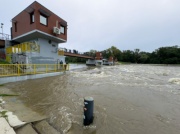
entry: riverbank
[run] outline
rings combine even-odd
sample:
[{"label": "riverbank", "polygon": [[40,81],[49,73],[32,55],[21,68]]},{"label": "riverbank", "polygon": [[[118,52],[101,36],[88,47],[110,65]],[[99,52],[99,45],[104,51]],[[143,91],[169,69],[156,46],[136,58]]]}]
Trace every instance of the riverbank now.
[{"label": "riverbank", "polygon": [[62,132],[59,132],[50,125],[47,121],[48,117],[27,107],[21,100],[21,95],[19,94],[17,94],[8,88],[3,86],[0,86],[0,96],[0,124],[1,122],[0,129],[0,134],[51,134],[51,133],[55,134],[59,134]]},{"label": "riverbank", "polygon": [[[40,112],[35,111],[25,105],[20,98],[23,98],[21,94],[17,94],[10,89],[11,88],[6,87],[4,83],[15,82],[21,81],[24,80],[41,78],[54,76],[58,75],[62,75],[64,73],[60,74],[58,73],[54,74],[50,73],[52,74],[41,74],[33,77],[33,75],[25,76],[19,76],[13,80],[13,78],[5,78],[7,77],[2,78],[0,85],[0,123],[2,124],[0,128],[0,133],[5,134],[25,134],[23,133],[30,134],[48,134],[52,133],[55,134],[59,134],[63,132],[59,129],[58,130],[58,131],[52,126],[48,123],[48,121],[50,117],[46,116]],[[81,69],[86,68],[86,66],[81,64],[72,64],[70,70],[77,70]],[[21,78],[19,77],[30,77],[28,78]]]}]

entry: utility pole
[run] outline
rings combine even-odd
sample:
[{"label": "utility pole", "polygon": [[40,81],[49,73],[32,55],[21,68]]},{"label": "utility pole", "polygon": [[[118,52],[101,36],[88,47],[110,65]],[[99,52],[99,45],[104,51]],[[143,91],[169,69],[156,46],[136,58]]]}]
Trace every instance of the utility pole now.
[{"label": "utility pole", "polygon": [[5,24],[1,23],[2,33],[3,35],[3,25]]},{"label": "utility pole", "polygon": [[1,23],[2,33],[2,39],[3,37],[3,25],[5,24]]}]

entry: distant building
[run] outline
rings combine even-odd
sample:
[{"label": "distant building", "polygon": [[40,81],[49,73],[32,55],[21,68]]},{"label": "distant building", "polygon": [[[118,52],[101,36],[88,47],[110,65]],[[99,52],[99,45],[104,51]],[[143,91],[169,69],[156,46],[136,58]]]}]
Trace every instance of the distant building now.
[{"label": "distant building", "polygon": [[67,40],[67,22],[39,3],[35,1],[16,16],[12,19],[11,38],[11,42],[9,46],[6,46],[6,58],[9,62],[14,63],[38,64],[53,64],[58,63],[61,61],[65,62],[65,57],[60,52],[58,48],[58,44],[61,43],[65,43]]},{"label": "distant building", "polygon": [[96,56],[95,59],[89,59],[86,61],[86,65],[89,66],[102,66],[103,64],[103,60],[102,53],[100,52],[96,52]]}]

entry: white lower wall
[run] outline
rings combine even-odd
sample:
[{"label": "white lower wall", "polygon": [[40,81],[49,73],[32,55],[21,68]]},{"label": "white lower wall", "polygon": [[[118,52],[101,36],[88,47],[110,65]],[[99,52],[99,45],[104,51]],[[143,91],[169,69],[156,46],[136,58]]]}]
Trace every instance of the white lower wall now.
[{"label": "white lower wall", "polygon": [[25,54],[29,57],[28,58],[29,63],[36,64],[56,64],[60,62],[60,61],[64,61],[62,62],[65,63],[65,56],[59,56],[58,53],[58,43],[56,42],[50,41],[45,39],[39,38],[35,40],[30,40],[32,41],[36,41],[40,47],[40,53],[36,53],[32,52],[31,53],[27,53]]},{"label": "white lower wall", "polygon": [[95,65],[96,64],[95,60],[88,59],[86,62],[87,65]]},{"label": "white lower wall", "polygon": [[94,60],[88,59],[86,62],[87,65],[103,65],[103,61],[101,60]]},{"label": "white lower wall", "polygon": [[39,74],[31,75],[19,76],[5,77],[0,77],[0,84],[5,84],[6,83],[13,82],[22,81],[30,79],[34,79],[47,77],[59,75],[65,73],[63,72],[57,72],[53,73],[49,73]]}]

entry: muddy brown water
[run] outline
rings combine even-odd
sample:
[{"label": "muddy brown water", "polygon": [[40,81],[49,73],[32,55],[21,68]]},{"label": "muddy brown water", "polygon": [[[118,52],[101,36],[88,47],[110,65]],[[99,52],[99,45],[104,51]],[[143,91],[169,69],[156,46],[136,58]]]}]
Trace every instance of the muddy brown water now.
[{"label": "muddy brown water", "polygon": [[[6,84],[6,86],[21,95],[22,101],[29,107],[50,117],[48,121],[52,126],[58,130],[68,134],[179,134],[180,132],[180,67],[176,66],[164,66],[142,65],[120,65],[118,66],[108,66],[97,68],[74,70],[69,73],[58,76],[51,77]],[[95,105],[94,116],[95,116],[94,123],[88,127],[83,127],[83,98],[86,96],[93,96]]]}]

